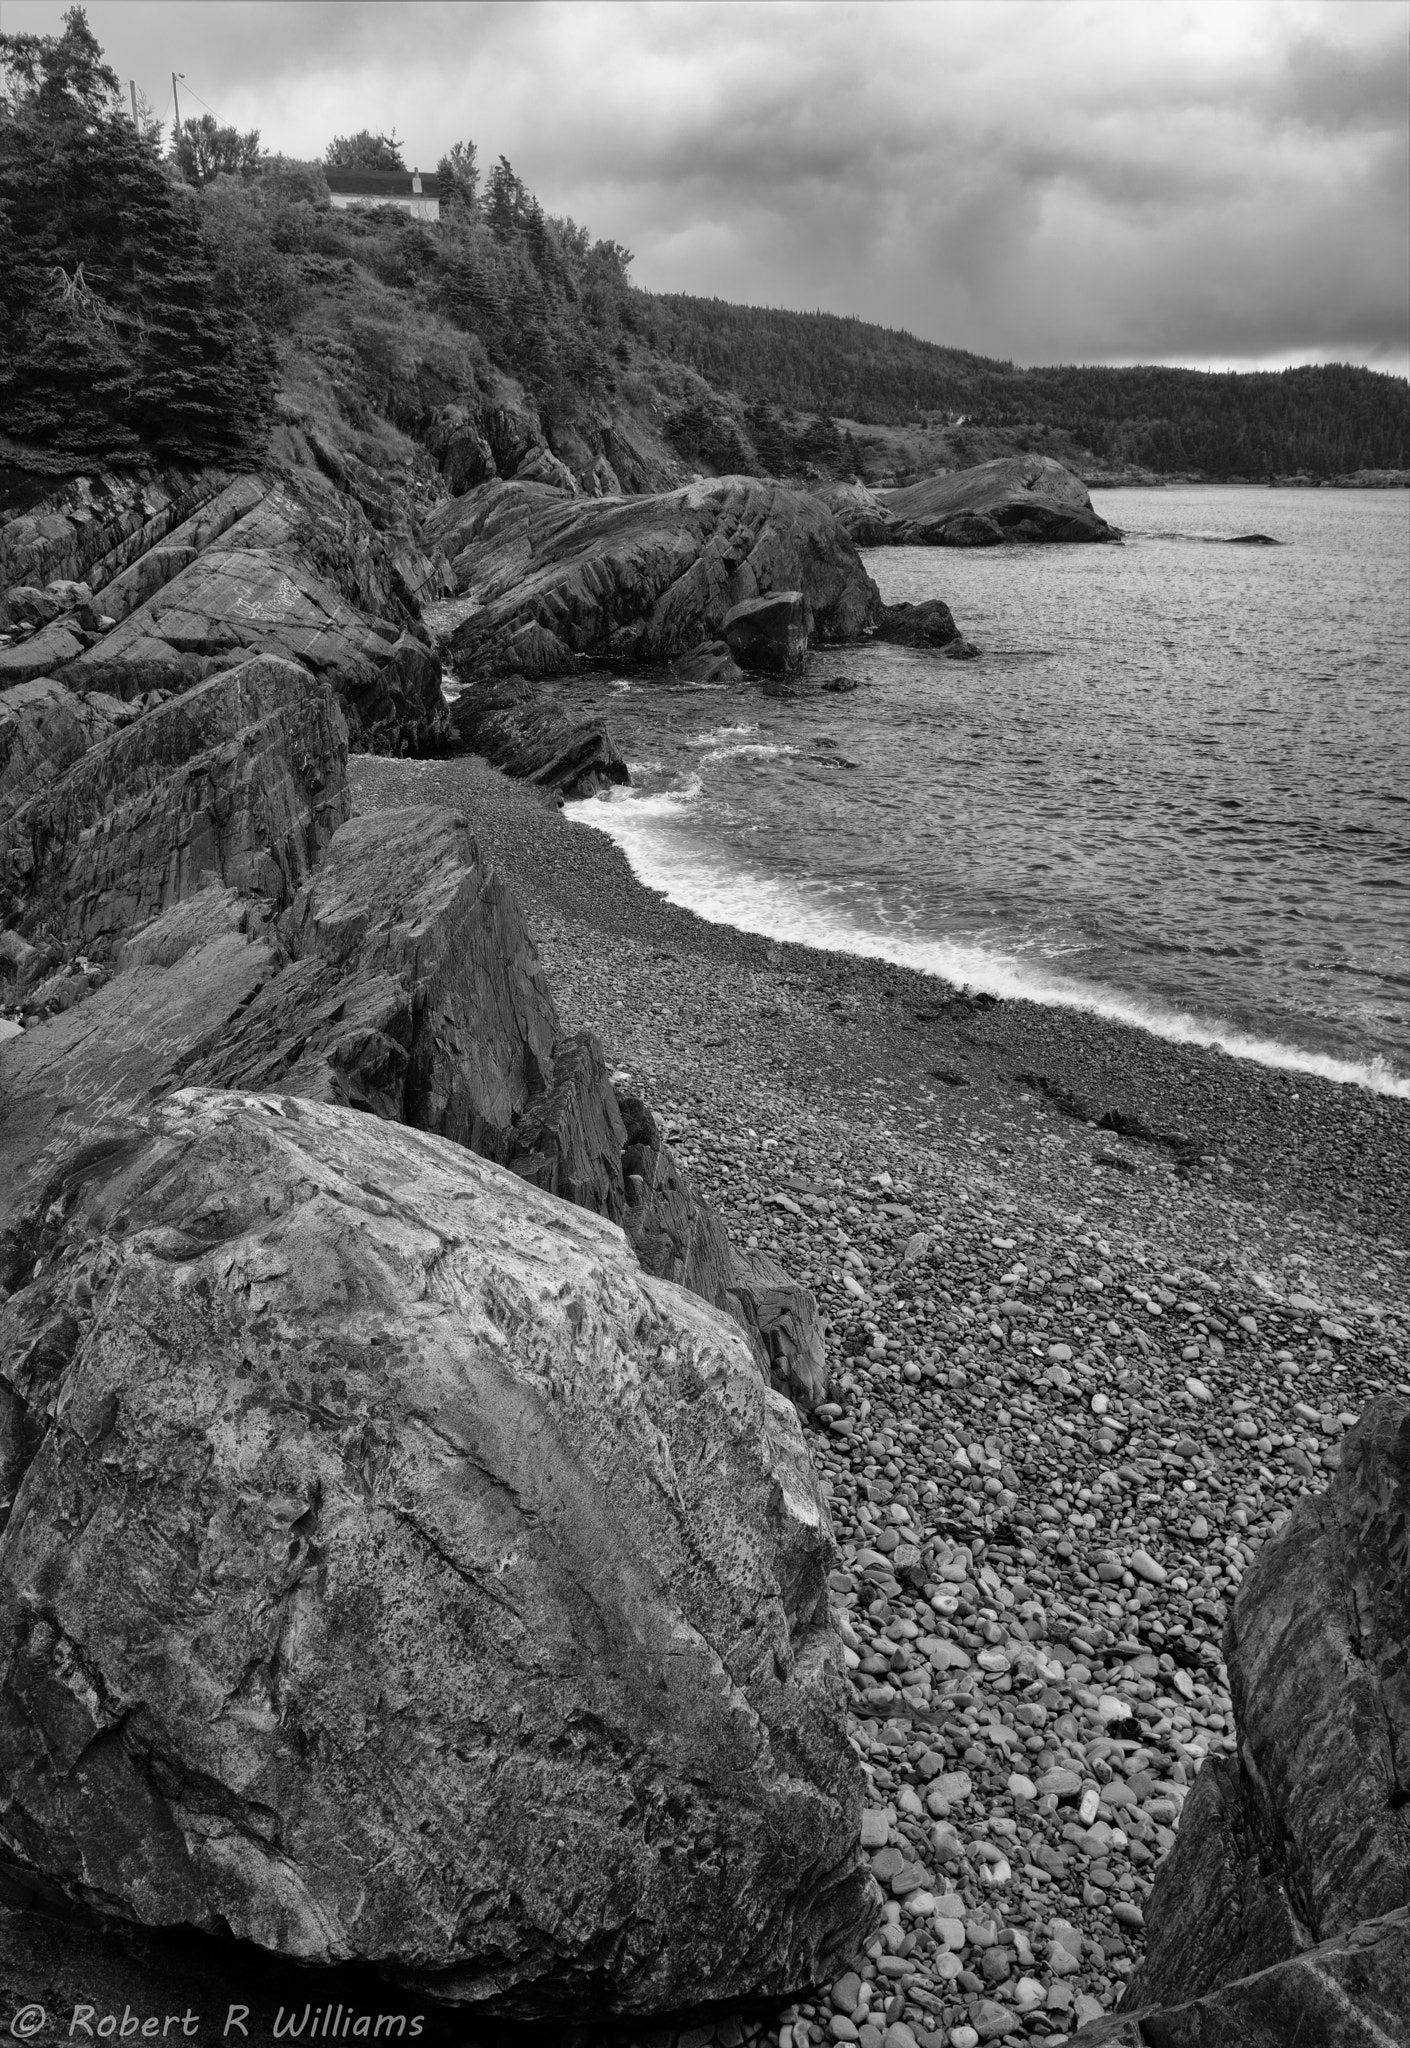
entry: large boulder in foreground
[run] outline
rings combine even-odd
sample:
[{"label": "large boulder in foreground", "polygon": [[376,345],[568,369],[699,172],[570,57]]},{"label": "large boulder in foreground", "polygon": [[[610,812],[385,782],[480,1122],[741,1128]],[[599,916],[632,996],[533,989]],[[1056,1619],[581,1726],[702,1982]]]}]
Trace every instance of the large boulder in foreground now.
[{"label": "large boulder in foreground", "polygon": [[[1374,1402],[1343,1442],[1341,1466],[1325,1494],[1302,1501],[1246,1574],[1226,1631],[1225,1650],[1239,1735],[1238,1756],[1205,1764],[1183,1813],[1180,1831],[1147,1905],[1148,1947],[1121,2007],[1140,2021],[1152,2043],[1223,2041],[1225,2033],[1162,2031],[1168,2010],[1202,2001],[1221,2011],[1257,2004],[1244,1980],[1262,1987],[1257,1996],[1274,2012],[1279,1970],[1292,1986],[1332,1965],[1311,1958],[1322,1943],[1348,1952],[1352,1975],[1375,1968],[1368,2010],[1410,2014],[1410,1763],[1410,1554],[1410,1401],[1390,1395]],[[1305,2038],[1330,2041],[1387,2038],[1353,2030]],[[1375,1940],[1357,1932],[1375,1923]]]},{"label": "large boulder in foreground", "polygon": [[1052,458],[1035,454],[1002,458],[968,469],[940,474],[903,488],[875,493],[890,526],[882,537],[896,544],[984,546],[1013,542],[1101,542],[1119,539],[1119,533],[1095,513],[1083,481]]},{"label": "large boulder in foreground", "polygon": [[818,499],[757,478],[722,477],[657,496],[626,499],[570,498],[541,484],[487,484],[439,509],[422,536],[449,557],[459,590],[480,600],[480,607],[457,627],[450,642],[452,663],[466,684],[515,672],[531,677],[571,672],[583,655],[636,663],[666,663],[721,635],[727,613],[749,600],[788,591],[801,593],[810,637],[826,643],[859,639],[874,625],[881,600],[851,541]]},{"label": "large boulder in foreground", "polygon": [[642,1274],[620,1232],[442,1141],[322,1104],[192,1089],[172,1097],[101,1156],[76,1163],[32,1226],[38,1268],[0,1309],[8,1525],[0,1542],[0,1842],[33,1884],[120,1921],[210,1928],[316,1964],[360,1959],[434,1997],[517,2016],[657,2013],[794,1990],[832,1977],[869,1926],[871,1896],[858,1851],[860,1796],[826,1595],[833,1550],[824,1501],[791,1407],[765,1385],[741,1331],[680,1289]]}]

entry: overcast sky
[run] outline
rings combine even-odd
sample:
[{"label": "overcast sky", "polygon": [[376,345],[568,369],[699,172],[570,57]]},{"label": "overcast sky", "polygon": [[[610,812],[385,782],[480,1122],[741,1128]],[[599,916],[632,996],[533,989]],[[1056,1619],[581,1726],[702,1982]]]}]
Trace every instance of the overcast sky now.
[{"label": "overcast sky", "polygon": [[[1020,363],[1141,360],[1238,367],[1333,359],[1410,370],[1410,225],[1406,0],[1219,0],[1213,5],[1170,0],[903,0],[766,0],[766,4],[480,4],[456,0],[92,0],[88,16],[113,65],[170,118],[171,70],[186,73],[182,110],[261,130],[265,147],[316,157],[334,133],[396,128],[409,162],[430,168],[454,139],[474,139],[484,166],[503,153],[547,206],[633,248],[638,284],[757,303],[852,313]],[[48,0],[4,0],[5,28],[56,32],[63,9]]]}]

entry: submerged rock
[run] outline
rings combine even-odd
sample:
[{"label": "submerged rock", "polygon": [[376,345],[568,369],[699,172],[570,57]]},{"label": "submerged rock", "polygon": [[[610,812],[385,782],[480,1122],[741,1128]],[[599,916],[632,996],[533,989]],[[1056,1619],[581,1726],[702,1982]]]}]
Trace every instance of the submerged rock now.
[{"label": "submerged rock", "polygon": [[[1239,1734],[1239,1755],[1204,1765],[1185,1809],[1175,1848],[1162,1867],[1146,1910],[1148,1946],[1121,2007],[1140,2016],[1152,2040],[1223,2041],[1219,2032],[1161,2033],[1153,2024],[1163,2011],[1201,2000],[1240,2011],[1244,1983],[1288,1971],[1285,2004],[1313,1970],[1308,1952],[1327,1942],[1343,1944],[1353,1981],[1374,1949],[1376,1987],[1366,2014],[1410,2012],[1410,1941],[1403,1918],[1410,1905],[1410,1686],[1405,1675],[1405,1646],[1410,1637],[1410,1580],[1406,1574],[1405,1529],[1410,1507],[1410,1401],[1388,1395],[1373,1402],[1343,1441],[1341,1463],[1325,1494],[1302,1500],[1244,1577],[1226,1633],[1225,1653]],[[1314,2036],[1331,2041],[1376,2038],[1347,2021],[1348,2032]],[[1400,1916],[1363,1944],[1356,1930]]]},{"label": "submerged rock", "polygon": [[424,538],[449,556],[458,589],[480,600],[480,607],[457,627],[450,642],[451,662],[464,683],[516,673],[532,677],[571,672],[584,655],[622,662],[667,663],[721,637],[726,613],[749,600],[786,591],[800,592],[817,641],[834,642],[861,638],[876,620],[880,598],[845,532],[816,498],[756,479],[724,476],[659,496],[618,499],[569,498],[542,483],[487,484],[446,505],[427,522]]},{"label": "submerged rock", "polygon": [[899,603],[883,607],[875,636],[878,640],[906,646],[946,649],[961,638],[949,606],[937,599],[915,603]]},{"label": "submerged rock", "polygon": [[120,1921],[212,1929],[315,1964],[360,1959],[434,1997],[511,2015],[647,2014],[796,1990],[834,1975],[869,1927],[872,1893],[857,1848],[861,1804],[826,1593],[834,1554],[826,1509],[791,1408],[762,1383],[742,1333],[687,1293],[641,1272],[619,1232],[439,1140],[299,1099],[186,1090],[72,1169],[30,1228],[41,1266],[0,1309],[8,1521],[0,1547],[0,1819],[7,1857],[36,1887]]}]

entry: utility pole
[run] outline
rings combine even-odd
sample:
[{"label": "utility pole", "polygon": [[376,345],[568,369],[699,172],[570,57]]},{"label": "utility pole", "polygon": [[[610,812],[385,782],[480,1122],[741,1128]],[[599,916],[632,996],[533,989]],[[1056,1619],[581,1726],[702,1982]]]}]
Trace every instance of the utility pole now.
[{"label": "utility pole", "polygon": [[133,124],[135,130],[139,127],[135,84],[135,80],[129,80]]},{"label": "utility pole", "polygon": [[185,75],[172,72],[172,89],[175,118],[175,131],[173,141],[173,147],[180,135],[181,127],[181,121],[179,111],[179,101],[177,93],[177,79]]}]

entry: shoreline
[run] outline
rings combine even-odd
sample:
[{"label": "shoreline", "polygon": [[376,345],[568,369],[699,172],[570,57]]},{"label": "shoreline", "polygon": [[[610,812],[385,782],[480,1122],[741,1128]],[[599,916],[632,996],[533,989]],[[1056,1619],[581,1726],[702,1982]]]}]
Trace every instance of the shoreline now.
[{"label": "shoreline", "polygon": [[[875,958],[762,937],[704,919],[637,881],[623,852],[606,833],[568,819],[548,800],[472,756],[413,762],[361,755],[350,764],[356,804],[441,803],[467,811],[477,835],[520,897],[565,1016],[599,1033],[611,1059],[627,1064],[612,1007],[592,1003],[577,971],[584,929],[596,934],[599,950],[650,945],[730,971],[751,986],[750,1009],[733,1020],[734,1053],[781,1083],[800,1066],[836,1095],[849,1095],[859,1068],[909,1104],[939,1134],[957,1116],[1082,1138],[1086,1153],[1109,1152],[1123,1164],[1098,1170],[1123,1187],[1168,1180],[1293,1218],[1322,1221],[1395,1251],[1410,1240],[1410,1100],[1156,1036],[1136,1024],[1020,998],[968,1000],[932,975]],[[692,1055],[702,1063],[722,1049],[703,1024]],[[651,962],[637,962],[638,1008],[650,1002]],[[785,984],[788,1001],[774,1018],[762,985]],[[679,1058],[691,1042],[676,1035],[671,1052]],[[655,981],[670,980],[657,960]]]},{"label": "shoreline", "polygon": [[[1360,1058],[1260,1034],[1256,1027],[1227,1023],[1171,1007],[1163,1010],[1107,984],[1066,982],[1056,975],[1048,987],[1026,987],[1015,955],[979,955],[973,972],[959,979],[937,966],[917,965],[903,957],[904,940],[888,952],[885,938],[862,931],[853,946],[771,931],[759,924],[739,924],[727,917],[712,918],[672,893],[670,885],[641,877],[626,854],[637,887],[700,919],[770,943],[896,966],[940,985],[989,994],[1002,1001],[1027,1004],[1035,1008],[1073,1011],[1199,1052],[1216,1052],[1233,1059],[1394,1098],[1410,1099],[1410,1073],[1401,1073],[1383,1053]],[[567,807],[569,822],[603,833],[621,848],[623,842],[593,808],[610,800],[601,797],[575,800]]]}]

